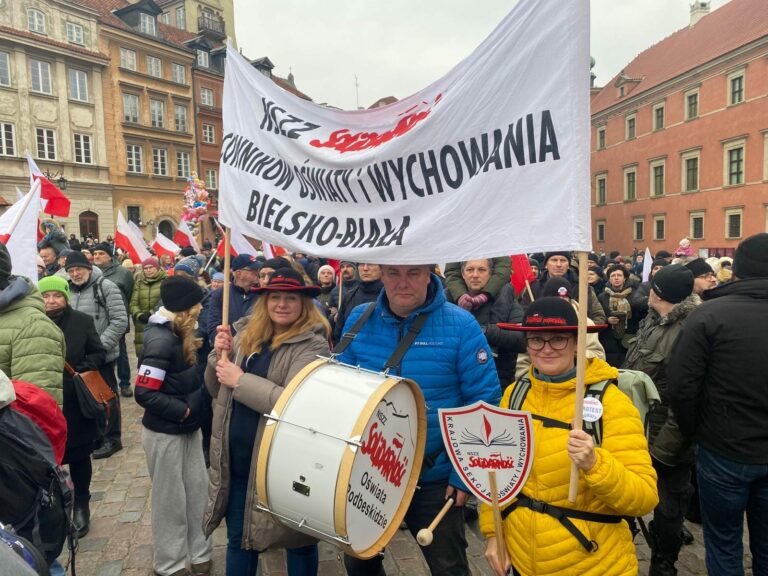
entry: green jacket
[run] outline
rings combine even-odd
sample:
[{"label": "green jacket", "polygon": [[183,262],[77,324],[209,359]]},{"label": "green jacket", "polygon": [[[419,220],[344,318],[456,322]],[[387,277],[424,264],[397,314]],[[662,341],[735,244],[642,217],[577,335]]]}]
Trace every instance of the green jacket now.
[{"label": "green jacket", "polygon": [[61,407],[63,401],[62,390],[62,382],[65,351],[65,340],[62,332],[45,314],[42,298],[39,292],[29,279],[22,277],[12,277],[8,286],[0,292],[0,368],[8,377],[33,383],[49,392]]},{"label": "green jacket", "polygon": [[[141,356],[143,345],[143,334],[147,319],[155,310],[155,308],[160,300],[160,287],[162,280],[166,278],[166,272],[160,269],[153,278],[147,278],[142,272],[138,277],[135,282],[130,302],[130,314],[133,319],[135,328],[135,345],[137,358]],[[138,319],[146,314],[142,320]]]},{"label": "green jacket", "polygon": [[[501,257],[491,259],[493,263],[493,270],[490,279],[482,291],[495,299],[499,294],[504,285],[510,283],[511,271],[511,261],[510,257]],[[460,296],[467,293],[467,288],[465,283],[461,274],[461,262],[457,262],[447,264],[444,272],[445,280],[445,284],[448,290],[449,298],[450,302],[457,302]]]}]

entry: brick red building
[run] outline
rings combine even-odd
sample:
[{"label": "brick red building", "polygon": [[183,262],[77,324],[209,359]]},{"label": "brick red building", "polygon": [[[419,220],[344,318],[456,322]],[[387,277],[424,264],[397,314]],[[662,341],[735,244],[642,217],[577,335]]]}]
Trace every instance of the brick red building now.
[{"label": "brick red building", "polygon": [[626,253],[650,247],[652,253],[663,248],[673,251],[683,237],[688,237],[697,250],[708,249],[710,253],[729,254],[742,238],[768,229],[768,11],[764,0],[733,0],[709,14],[709,2],[697,0],[691,8],[691,24],[641,53],[592,98],[592,212],[594,249]]}]

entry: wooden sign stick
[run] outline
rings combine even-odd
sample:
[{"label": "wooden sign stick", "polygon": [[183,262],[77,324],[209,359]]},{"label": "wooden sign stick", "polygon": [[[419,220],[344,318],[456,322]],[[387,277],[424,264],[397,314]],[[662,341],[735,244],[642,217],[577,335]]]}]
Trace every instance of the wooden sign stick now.
[{"label": "wooden sign stick", "polygon": [[[587,252],[578,252],[579,274],[579,281],[578,300],[579,304],[578,317],[577,347],[576,364],[576,381],[575,404],[573,424],[573,430],[582,430],[583,405],[585,384],[586,354],[587,316],[589,299],[587,279]],[[578,490],[579,470],[575,463],[572,463],[571,468],[568,499],[572,504],[576,502]]]},{"label": "wooden sign stick", "polygon": [[[231,265],[230,242],[230,229],[228,226],[225,231],[224,260],[224,275],[223,296],[222,319],[222,326],[228,327],[229,323],[228,314],[229,316],[230,292],[230,275]],[[222,353],[222,358],[226,360],[228,359],[228,354],[225,349]]]},{"label": "wooden sign stick", "polygon": [[504,560],[506,556],[505,540],[503,530],[503,526],[499,501],[499,496],[496,478],[496,472],[490,469],[488,473],[489,479],[489,484],[492,500],[492,506],[495,530],[496,537],[497,555],[500,565],[504,567]]}]

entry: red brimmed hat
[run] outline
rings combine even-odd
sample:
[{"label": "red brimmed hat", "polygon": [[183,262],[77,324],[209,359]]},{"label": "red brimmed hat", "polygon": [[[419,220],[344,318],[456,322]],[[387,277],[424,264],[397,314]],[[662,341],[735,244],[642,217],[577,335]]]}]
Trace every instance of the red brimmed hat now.
[{"label": "red brimmed hat", "polygon": [[256,292],[298,292],[306,296],[315,297],[321,293],[321,287],[306,285],[301,274],[292,268],[279,268],[271,275],[267,285],[252,289]]},{"label": "red brimmed hat", "polygon": [[[576,332],[578,328],[578,318],[575,310],[569,302],[559,297],[543,297],[532,303],[524,315],[523,322],[518,324],[498,323],[497,326],[503,329],[528,332],[544,331],[565,332]],[[592,325],[587,327],[587,332],[593,333],[604,329],[608,325]]]}]

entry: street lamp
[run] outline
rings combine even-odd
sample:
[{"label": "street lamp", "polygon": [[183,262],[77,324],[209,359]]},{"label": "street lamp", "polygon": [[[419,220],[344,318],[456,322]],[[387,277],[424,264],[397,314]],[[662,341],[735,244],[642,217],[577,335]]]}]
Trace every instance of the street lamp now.
[{"label": "street lamp", "polygon": [[47,170],[43,171],[43,175],[51,182],[57,185],[60,190],[65,191],[67,188],[68,181],[64,176],[62,171],[56,171],[55,173],[51,173],[51,172]]}]

